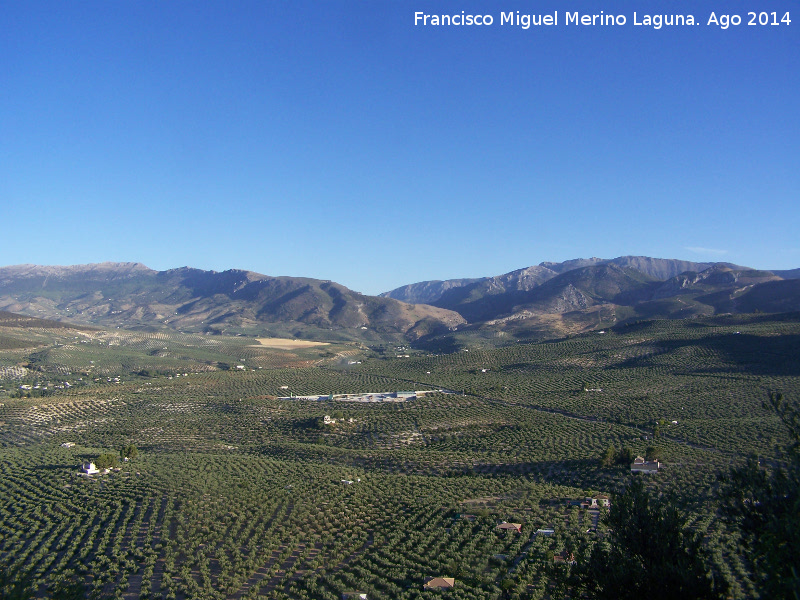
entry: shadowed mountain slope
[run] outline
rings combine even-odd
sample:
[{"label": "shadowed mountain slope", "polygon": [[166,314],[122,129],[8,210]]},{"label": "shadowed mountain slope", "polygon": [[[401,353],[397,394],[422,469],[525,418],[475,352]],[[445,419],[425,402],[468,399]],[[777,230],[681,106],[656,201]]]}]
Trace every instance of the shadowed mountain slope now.
[{"label": "shadowed mountain slope", "polygon": [[643,319],[677,319],[728,313],[797,311],[800,307],[800,279],[784,280],[770,271],[761,271],[718,263],[699,272],[690,271],[662,280],[631,266],[622,266],[610,261],[565,271],[537,285],[502,288],[485,280],[447,292],[434,304],[457,311],[470,323],[454,333],[446,333],[441,347],[454,348],[473,343],[492,345],[508,343],[516,339],[538,339],[568,335]]}]

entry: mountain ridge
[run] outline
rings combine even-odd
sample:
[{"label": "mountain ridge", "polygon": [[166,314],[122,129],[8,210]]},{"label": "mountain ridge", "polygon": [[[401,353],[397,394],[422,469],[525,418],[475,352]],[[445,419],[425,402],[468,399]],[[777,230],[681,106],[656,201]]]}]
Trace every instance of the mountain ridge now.
[{"label": "mountain ridge", "polygon": [[[604,259],[595,257],[572,259],[561,262],[544,261],[536,265],[514,270],[502,275],[478,278],[424,281],[399,287],[378,295],[409,302],[409,297],[413,294],[415,303],[436,303],[447,290],[485,282],[495,282],[501,279],[511,280],[515,274],[539,268],[545,269],[551,273],[551,277],[576,269],[606,263],[613,263],[619,266],[629,266],[656,278],[665,280],[687,271],[703,271],[716,263],[737,268],[746,268],[726,262],[697,262],[674,259],[665,259],[630,255],[626,255],[612,259]],[[785,272],[786,274],[796,272],[795,277],[800,277],[800,269]],[[424,289],[428,293],[421,293]]]},{"label": "mountain ridge", "polygon": [[439,294],[432,304],[404,302],[391,297],[363,295],[333,281],[284,276],[274,277],[238,268],[219,272],[186,267],[156,271],[140,263],[102,263],[66,266],[19,265],[0,268],[0,309],[20,314],[104,327],[163,329],[167,328],[197,332],[271,336],[371,343],[411,342],[438,348],[455,348],[478,341],[492,345],[567,335],[642,319],[671,319],[741,312],[783,312],[800,310],[800,270],[764,271],[721,262],[706,263],[625,255],[614,259],[575,259],[561,263],[547,262],[491,277],[415,283],[403,288],[409,298]]},{"label": "mountain ridge", "polygon": [[126,327],[168,327],[214,333],[249,330],[294,337],[327,335],[347,339],[387,339],[410,340],[463,324],[465,320],[455,312],[425,305],[412,305],[395,300],[362,295],[334,282],[309,278],[275,277],[238,269],[217,272],[184,267],[158,272],[138,263],[97,263],[64,267],[23,265],[0,268],[0,310],[59,320],[64,319],[95,325]]}]

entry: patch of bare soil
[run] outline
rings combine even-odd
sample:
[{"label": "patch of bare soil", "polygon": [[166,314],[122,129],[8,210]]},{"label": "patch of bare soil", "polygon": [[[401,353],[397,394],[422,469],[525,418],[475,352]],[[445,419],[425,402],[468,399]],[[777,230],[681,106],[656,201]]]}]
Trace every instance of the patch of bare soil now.
[{"label": "patch of bare soil", "polygon": [[325,342],[318,342],[306,340],[295,340],[280,338],[257,338],[256,340],[259,344],[253,346],[262,346],[272,348],[291,350],[316,346],[330,345]]}]

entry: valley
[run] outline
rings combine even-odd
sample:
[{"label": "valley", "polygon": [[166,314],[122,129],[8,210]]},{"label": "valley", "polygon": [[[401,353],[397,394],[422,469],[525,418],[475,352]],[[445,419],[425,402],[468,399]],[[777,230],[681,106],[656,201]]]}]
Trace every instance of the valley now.
[{"label": "valley", "polygon": [[[757,590],[728,525],[717,513],[722,475],[752,455],[774,464],[791,438],[777,416],[761,406],[770,390],[797,399],[800,388],[800,313],[781,313],[641,321],[556,339],[488,348],[476,346],[444,354],[397,344],[368,345],[355,341],[274,348],[240,335],[104,329],[5,314],[0,319],[0,563],[38,599],[66,587],[97,598],[337,598],[356,589],[372,598],[554,598],[572,566],[555,558],[580,554],[609,534],[601,517],[609,510],[578,507],[585,498],[616,495],[635,477],[684,511],[716,558],[710,567],[726,580],[731,598],[752,598]],[[609,447],[644,456],[656,451],[663,467],[654,475],[632,475],[628,464],[604,463]],[[106,475],[78,476],[82,464],[132,444],[139,452]],[[395,394],[403,390],[427,391],[403,402],[346,402],[340,394]],[[433,577],[453,578],[456,587],[442,593],[422,588]],[[497,529],[503,521],[520,524],[520,532]]]}]

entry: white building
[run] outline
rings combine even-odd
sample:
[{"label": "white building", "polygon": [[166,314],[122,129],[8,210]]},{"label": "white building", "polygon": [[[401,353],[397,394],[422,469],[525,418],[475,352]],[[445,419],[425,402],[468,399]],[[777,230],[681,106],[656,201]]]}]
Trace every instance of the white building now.
[{"label": "white building", "polygon": [[96,474],[100,472],[96,466],[93,462],[92,462],[82,464],[82,472],[87,475]]}]

